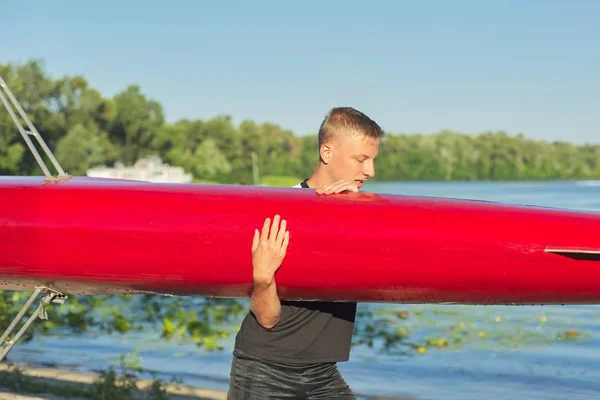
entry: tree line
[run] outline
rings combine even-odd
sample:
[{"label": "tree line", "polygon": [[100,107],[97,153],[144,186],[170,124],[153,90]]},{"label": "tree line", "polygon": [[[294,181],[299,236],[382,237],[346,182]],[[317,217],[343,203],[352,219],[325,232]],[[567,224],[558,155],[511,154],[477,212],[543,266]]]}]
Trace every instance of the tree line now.
[{"label": "tree line", "polygon": [[[117,160],[129,166],[144,155],[157,155],[172,166],[181,166],[198,181],[245,184],[253,184],[252,153],[256,155],[258,169],[262,175],[283,176],[301,178],[309,176],[317,161],[317,124],[314,134],[300,136],[278,125],[245,120],[236,126],[228,114],[206,120],[184,119],[171,123],[166,122],[162,104],[147,97],[139,86],[131,85],[111,98],[104,97],[98,90],[91,87],[83,76],[70,76],[54,79],[45,72],[41,61],[33,60],[22,64],[0,64],[0,73],[66,171],[73,175],[85,175],[87,168],[103,165],[112,166]],[[410,134],[390,132],[381,146],[377,166],[377,180],[492,180],[600,178],[600,145],[576,145],[565,142],[551,142],[528,139],[522,135],[510,135],[502,131],[468,135],[450,131],[441,131],[434,134]],[[42,174],[25,145],[8,113],[2,112],[0,116],[0,175],[21,175]]]}]

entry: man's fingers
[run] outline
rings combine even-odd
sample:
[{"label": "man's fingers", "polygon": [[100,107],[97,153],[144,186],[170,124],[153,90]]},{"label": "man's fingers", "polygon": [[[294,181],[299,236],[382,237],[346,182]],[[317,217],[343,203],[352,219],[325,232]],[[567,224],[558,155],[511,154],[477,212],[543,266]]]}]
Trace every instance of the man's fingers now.
[{"label": "man's fingers", "polygon": [[279,215],[275,215],[273,219],[273,220],[269,236],[269,240],[272,242],[275,242],[276,240],[280,218],[280,216]]},{"label": "man's fingers", "polygon": [[284,237],[287,227],[287,222],[284,218],[281,222],[277,235],[276,239],[276,243],[279,245],[281,245],[284,239]]},{"label": "man's fingers", "polygon": [[270,221],[271,221],[270,218],[266,218],[264,222],[262,230],[261,237],[262,240],[268,240]]},{"label": "man's fingers", "polygon": [[355,182],[347,180],[342,180],[330,184],[324,185],[316,190],[317,194],[327,194],[340,193],[346,191],[358,192],[358,188]]},{"label": "man's fingers", "polygon": [[331,190],[332,193],[339,193],[342,191],[346,190],[349,184],[347,181],[341,181],[343,182],[339,182],[332,187]]},{"label": "man's fingers", "polygon": [[320,187],[316,190],[316,193],[320,194],[324,193],[326,189],[327,189],[329,185],[324,185]]},{"label": "man's fingers", "polygon": [[280,246],[282,245],[284,238],[284,234],[286,230],[287,226],[287,220],[281,220],[281,217],[279,215],[274,215],[272,222],[270,218],[266,218],[263,225],[260,236],[258,234],[258,230],[255,230],[255,234],[253,240],[252,250],[253,252],[260,243],[260,241],[269,241]]},{"label": "man's fingers", "polygon": [[337,181],[332,183],[326,184],[321,186],[317,191],[323,193],[331,193],[335,188],[335,187],[348,181],[342,180],[341,181]]},{"label": "man's fingers", "polygon": [[358,187],[355,181],[348,181],[343,185],[341,187],[342,190],[354,191],[358,191]]},{"label": "man's fingers", "polygon": [[344,191],[348,191],[357,192],[358,190],[358,188],[356,184],[355,183],[351,183],[349,182],[337,188],[336,189],[336,193],[340,193]]},{"label": "man's fingers", "polygon": [[338,183],[333,183],[324,185],[320,188],[319,188],[317,192],[320,194],[327,194],[331,193],[333,189],[336,185]]},{"label": "man's fingers", "polygon": [[254,253],[258,246],[259,242],[259,233],[258,229],[255,229],[253,238],[252,247],[252,252]]},{"label": "man's fingers", "polygon": [[285,255],[286,253],[289,242],[289,238],[290,236],[289,231],[286,231],[284,235],[282,246],[282,254]]}]

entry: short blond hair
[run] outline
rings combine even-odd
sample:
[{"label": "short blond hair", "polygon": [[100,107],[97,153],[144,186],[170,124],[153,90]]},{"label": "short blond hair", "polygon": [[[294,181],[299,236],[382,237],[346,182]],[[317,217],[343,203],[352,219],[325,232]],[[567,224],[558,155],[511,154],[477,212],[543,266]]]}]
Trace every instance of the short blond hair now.
[{"label": "short blond hair", "polygon": [[328,141],[333,137],[340,133],[355,134],[363,135],[370,138],[379,139],[383,137],[385,133],[378,124],[363,113],[351,107],[337,107],[330,110],[322,122],[318,134],[318,144],[319,148],[324,143]]}]

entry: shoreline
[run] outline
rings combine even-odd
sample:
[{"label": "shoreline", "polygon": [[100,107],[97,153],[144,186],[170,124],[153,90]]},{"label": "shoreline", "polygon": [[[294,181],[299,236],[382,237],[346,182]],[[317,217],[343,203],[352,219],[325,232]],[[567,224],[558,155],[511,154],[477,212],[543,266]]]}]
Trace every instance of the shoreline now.
[{"label": "shoreline", "polygon": [[[75,371],[53,367],[43,367],[23,366],[17,363],[0,363],[0,400],[89,400],[89,397],[77,395],[76,392],[91,388],[95,380],[100,377],[101,373]],[[223,390],[198,387],[177,383],[163,382],[162,386],[171,400],[227,400],[227,391]],[[26,380],[25,386],[33,388],[33,390],[12,390],[6,386],[1,377],[14,373],[17,368]],[[133,396],[134,400],[147,398],[149,392],[152,388],[153,381],[148,379],[136,379],[137,387]],[[380,395],[368,395],[360,393],[355,393],[357,398],[365,400],[416,400],[412,398]],[[40,391],[40,388],[47,388],[50,390]]]},{"label": "shoreline", "polygon": [[[9,373],[18,368],[27,379],[38,384],[43,384],[51,388],[80,389],[89,388],[101,374],[90,372],[79,372],[51,367],[35,367],[23,366],[16,364],[0,364],[0,374]],[[226,391],[196,387],[183,384],[175,384],[164,382],[163,387],[171,399],[176,400],[226,400],[227,395]],[[24,390],[14,393],[0,382],[0,400],[36,400],[40,399],[55,400],[83,400],[87,398],[80,396],[70,396],[53,394],[54,390],[49,390],[47,394]],[[137,384],[136,396],[142,396],[151,388],[153,381],[146,379],[138,379]]]}]

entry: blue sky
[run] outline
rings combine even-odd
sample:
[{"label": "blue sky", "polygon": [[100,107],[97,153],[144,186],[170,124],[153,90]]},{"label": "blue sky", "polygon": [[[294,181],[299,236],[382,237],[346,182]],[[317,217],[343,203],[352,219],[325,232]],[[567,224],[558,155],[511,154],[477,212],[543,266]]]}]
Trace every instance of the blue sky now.
[{"label": "blue sky", "polygon": [[299,134],[315,133],[324,114],[333,106],[350,105],[364,111],[389,132],[432,133],[444,128],[469,133],[498,129],[536,139],[600,143],[600,2],[592,0],[450,1],[235,1],[173,1],[164,2],[110,1],[33,1],[4,3],[0,28],[0,62],[21,62],[35,58],[44,60],[47,72],[54,76],[81,74],[106,96],[111,96],[132,84],[139,84],[148,96],[161,102],[169,122],[182,118],[207,118],[229,113],[237,124],[245,118],[276,123]]}]

